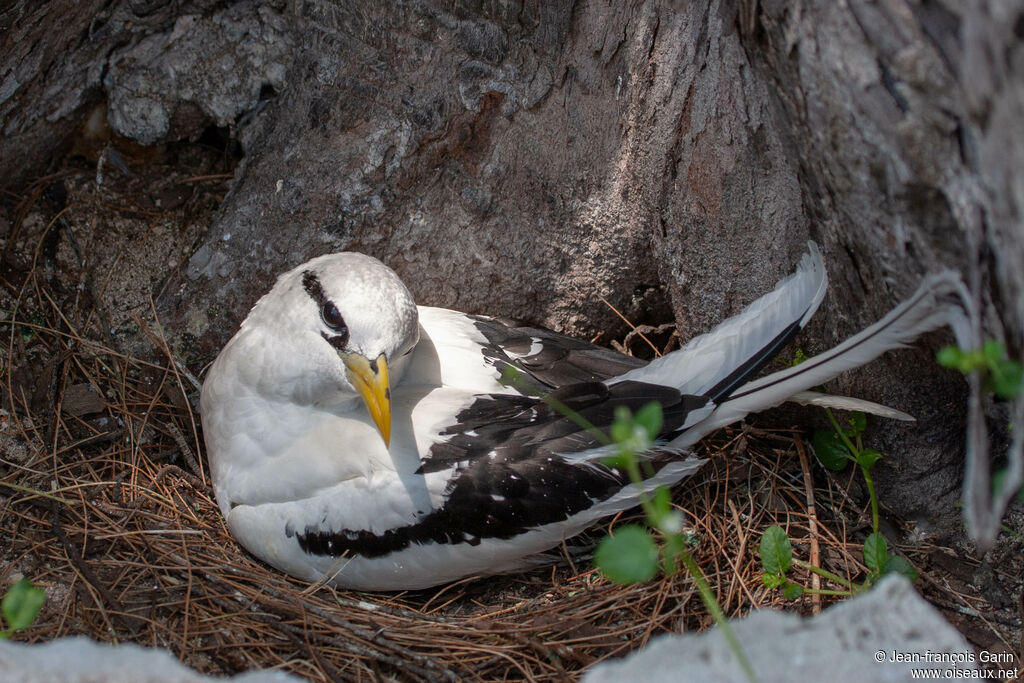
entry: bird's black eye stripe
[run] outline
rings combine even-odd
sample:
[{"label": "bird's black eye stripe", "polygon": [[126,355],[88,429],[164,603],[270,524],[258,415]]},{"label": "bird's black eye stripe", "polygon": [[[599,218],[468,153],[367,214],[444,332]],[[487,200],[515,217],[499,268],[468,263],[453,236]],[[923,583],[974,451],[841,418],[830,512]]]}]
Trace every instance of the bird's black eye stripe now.
[{"label": "bird's black eye stripe", "polygon": [[349,331],[345,322],[335,304],[328,299],[318,278],[314,272],[307,270],[302,273],[302,285],[307,293],[320,307],[321,320],[337,335],[329,335],[323,332],[320,333],[326,341],[339,350],[343,350],[349,340]]},{"label": "bird's black eye stripe", "polygon": [[302,281],[303,287],[309,296],[318,304],[322,305],[327,302],[327,298],[319,279],[314,272],[307,270],[302,272]]}]

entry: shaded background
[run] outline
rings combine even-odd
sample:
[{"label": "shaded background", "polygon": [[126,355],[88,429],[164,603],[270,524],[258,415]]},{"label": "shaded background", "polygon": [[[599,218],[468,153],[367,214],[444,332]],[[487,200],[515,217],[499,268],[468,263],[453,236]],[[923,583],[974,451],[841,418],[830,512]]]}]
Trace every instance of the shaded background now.
[{"label": "shaded background", "polygon": [[[960,270],[977,291],[988,330],[1019,355],[1024,305],[1024,250],[1021,245],[1024,174],[1021,2],[915,0],[652,2],[398,2],[367,9],[363,3],[338,1],[54,0],[8,3],[0,18],[0,187],[16,188],[77,158],[98,160],[97,189],[125,186],[152,198],[155,215],[82,220],[65,237],[54,256],[80,262],[83,282],[120,345],[145,340],[132,314],[151,321],[155,309],[176,351],[198,375],[276,274],[316,254],[343,249],[367,251],[396,269],[421,303],[514,317],[608,343],[627,329],[601,297],[637,324],[675,322],[684,340],[736,312],[793,269],[809,238],[823,247],[833,287],[821,311],[798,344],[811,354],[871,323],[915,288],[923,274],[948,266]],[[829,389],[891,404],[919,417],[911,427],[873,421],[868,441],[888,455],[877,476],[884,505],[929,533],[957,529],[966,384],[932,362],[942,335],[835,382]],[[3,266],[16,274],[35,250],[19,208],[8,200],[0,217],[9,231]],[[197,158],[188,183],[162,184],[155,162],[188,157],[190,139],[221,148],[220,156]],[[85,191],[71,180],[33,185],[58,215],[67,197]],[[220,189],[196,190],[209,176],[221,182]]]}]

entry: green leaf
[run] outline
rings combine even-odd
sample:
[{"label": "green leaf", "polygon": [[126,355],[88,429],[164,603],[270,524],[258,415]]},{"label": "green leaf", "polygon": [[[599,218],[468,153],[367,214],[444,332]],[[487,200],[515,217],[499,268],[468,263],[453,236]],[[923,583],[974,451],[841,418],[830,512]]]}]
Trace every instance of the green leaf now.
[{"label": "green leaf", "polygon": [[918,577],[918,573],[906,559],[898,555],[894,555],[887,558],[881,569],[882,574],[898,573],[908,578],[911,582],[915,582]]},{"label": "green leaf", "polygon": [[852,413],[850,420],[850,424],[857,434],[862,433],[866,428],[866,416],[863,412],[857,411]]},{"label": "green leaf", "polygon": [[985,362],[991,369],[997,366],[1003,359],[1005,355],[1005,349],[1001,343],[993,339],[988,339],[983,344],[982,352],[984,356]]},{"label": "green leaf", "polygon": [[977,370],[984,370],[984,387],[1003,398],[1012,399],[1020,396],[1024,382],[1024,367],[1019,362],[1007,359],[1005,347],[997,340],[987,339],[980,350],[964,351],[956,347],[946,347],[937,354],[937,361],[943,366],[958,369],[965,374]]},{"label": "green leaf", "polygon": [[1003,360],[993,370],[992,384],[994,393],[1004,399],[1013,399],[1020,395],[1024,376],[1024,367],[1015,361]]},{"label": "green leaf", "polygon": [[762,573],[762,581],[767,588],[774,589],[781,587],[787,582],[784,576],[777,574]]},{"label": "green leaf", "polygon": [[783,575],[789,568],[792,561],[792,549],[790,541],[784,530],[777,525],[768,528],[762,536],[760,544],[760,555],[764,571],[770,574]]},{"label": "green leaf", "polygon": [[874,572],[879,572],[885,563],[887,556],[887,543],[884,537],[878,532],[874,532],[866,538],[864,548],[864,557],[866,566]]},{"label": "green leaf", "polygon": [[804,588],[798,584],[790,582],[786,582],[783,590],[783,594],[786,599],[795,599],[801,596],[804,592]]},{"label": "green leaf", "polygon": [[636,414],[633,419],[635,424],[639,424],[645,429],[650,440],[656,439],[661,430],[663,423],[662,407],[660,403],[652,401],[641,408]]},{"label": "green leaf", "polygon": [[813,434],[812,443],[816,457],[821,464],[832,471],[839,471],[845,468],[850,458],[849,452],[839,435],[832,431],[826,430],[818,430]]},{"label": "green leaf", "polygon": [[883,456],[879,451],[872,449],[862,449],[859,453],[856,459],[858,464],[868,470],[870,470]]},{"label": "green leaf", "polygon": [[964,354],[962,350],[956,346],[946,346],[937,353],[936,360],[941,366],[954,369],[961,370],[961,364],[964,358]]},{"label": "green leaf", "polygon": [[606,537],[597,547],[594,557],[595,563],[601,572],[610,580],[619,584],[626,585],[648,581],[655,575],[658,567],[658,549],[654,540],[646,530],[636,525],[627,525],[616,529],[613,536]]},{"label": "green leaf", "polygon": [[11,586],[0,603],[0,610],[10,630],[14,631],[26,628],[32,624],[46,600],[45,590],[34,586],[26,577],[18,582]]},{"label": "green leaf", "polygon": [[796,366],[806,361],[808,358],[804,351],[799,348],[795,351],[793,359],[790,366]]}]

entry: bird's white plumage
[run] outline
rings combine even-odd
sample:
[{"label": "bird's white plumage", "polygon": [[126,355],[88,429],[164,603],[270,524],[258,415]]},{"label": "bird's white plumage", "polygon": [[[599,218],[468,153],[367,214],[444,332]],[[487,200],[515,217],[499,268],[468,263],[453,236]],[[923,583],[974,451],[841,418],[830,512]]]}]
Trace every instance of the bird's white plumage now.
[{"label": "bird's white plumage", "polygon": [[[555,334],[436,308],[416,307],[406,287],[380,261],[357,254],[335,254],[317,258],[285,274],[259,302],[214,363],[204,383],[200,407],[217,498],[232,534],[255,555],[294,576],[362,589],[416,589],[467,576],[511,570],[599,519],[634,505],[637,491],[619,474],[599,462],[605,448],[538,400],[501,384],[501,368],[512,365],[534,383],[605,424],[616,405],[639,405],[655,395],[667,411],[663,447],[650,455],[658,471],[646,486],[675,483],[699,468],[701,461],[681,451],[711,430],[796,395],[801,400],[816,400],[803,391],[949,320],[956,307],[946,300],[957,279],[949,274],[930,279],[914,297],[877,324],[829,353],[806,361],[805,371],[790,370],[750,382],[751,375],[813,314],[825,293],[826,277],[820,254],[813,243],[796,272],[737,316],[648,366]],[[385,444],[379,419],[371,416],[356,379],[378,373],[378,359],[390,376],[390,445]]]}]

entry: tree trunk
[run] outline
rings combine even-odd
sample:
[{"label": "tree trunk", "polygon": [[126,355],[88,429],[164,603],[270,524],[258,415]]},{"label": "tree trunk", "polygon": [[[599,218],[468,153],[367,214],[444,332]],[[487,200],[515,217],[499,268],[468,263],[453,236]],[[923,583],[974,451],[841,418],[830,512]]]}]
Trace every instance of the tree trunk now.
[{"label": "tree trunk", "polygon": [[[199,133],[207,126],[228,126],[245,148],[232,190],[160,302],[169,331],[197,336],[200,352],[213,354],[276,274],[315,254],[344,249],[372,252],[399,272],[420,303],[520,318],[572,333],[613,338],[624,329],[604,299],[637,324],[675,319],[684,340],[737,312],[793,268],[809,238],[822,245],[832,283],[826,304],[798,343],[809,352],[820,351],[871,322],[912,291],[926,272],[959,269],[972,288],[988,331],[1020,354],[1024,313],[1024,251],[1021,247],[1024,154],[1021,24],[1021,4],[919,0],[640,2],[406,2],[375,5],[337,0],[238,2],[144,0],[83,3],[53,0],[36,9],[19,2],[2,16],[9,29],[0,54],[0,185],[10,186],[49,168],[72,144],[84,115],[104,96],[114,133],[147,146]],[[937,336],[922,349],[892,354],[830,387],[910,411],[920,420],[912,426],[875,423],[868,439],[887,455],[878,477],[884,502],[901,517],[948,524],[954,517],[963,458],[966,383],[933,362]]]}]

